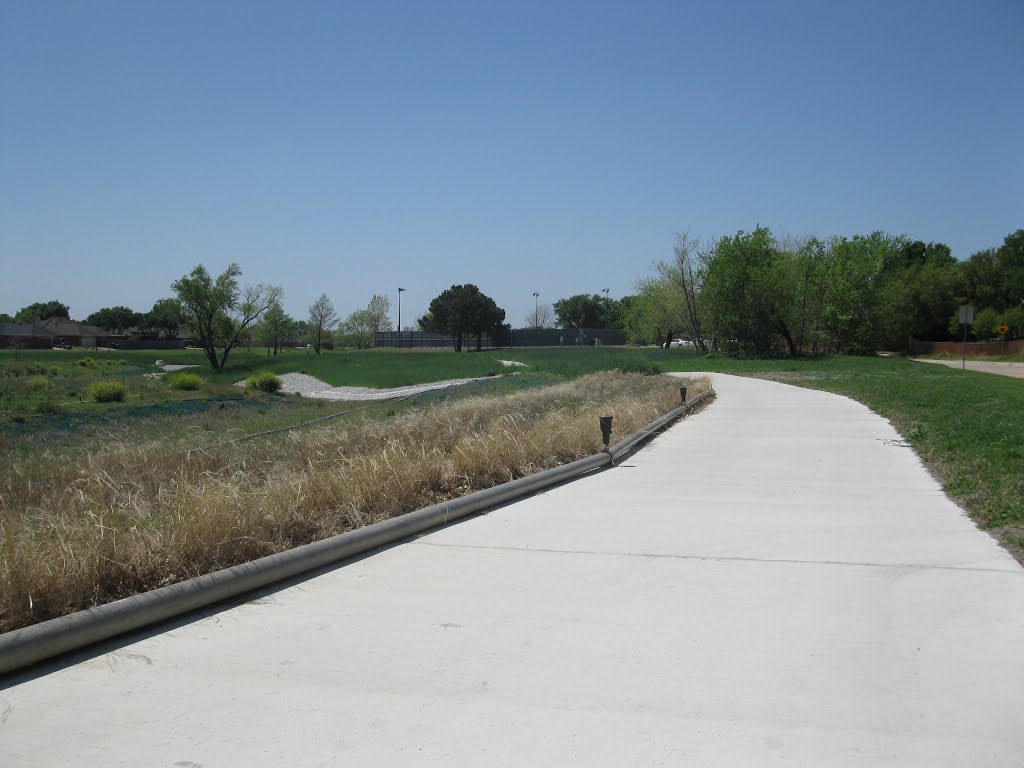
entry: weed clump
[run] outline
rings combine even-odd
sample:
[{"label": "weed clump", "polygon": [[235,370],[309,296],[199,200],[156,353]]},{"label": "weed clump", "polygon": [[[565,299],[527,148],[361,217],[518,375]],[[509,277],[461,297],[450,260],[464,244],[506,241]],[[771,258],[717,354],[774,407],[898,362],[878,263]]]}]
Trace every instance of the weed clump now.
[{"label": "weed clump", "polygon": [[245,384],[246,388],[253,389],[269,393],[273,393],[279,391],[283,385],[279,376],[269,371],[263,371],[252,375],[247,379]]},{"label": "weed clump", "polygon": [[117,402],[124,402],[126,395],[126,387],[120,382],[112,380],[102,380],[90,384],[86,389],[86,397],[98,403]]},{"label": "weed clump", "polygon": [[178,372],[168,376],[166,380],[171,387],[178,390],[187,391],[196,391],[202,388],[206,381],[198,374],[187,372]]},{"label": "weed clump", "polygon": [[49,390],[51,386],[50,381],[44,376],[38,375],[30,378],[26,381],[26,385],[31,391],[39,393],[45,392]]}]

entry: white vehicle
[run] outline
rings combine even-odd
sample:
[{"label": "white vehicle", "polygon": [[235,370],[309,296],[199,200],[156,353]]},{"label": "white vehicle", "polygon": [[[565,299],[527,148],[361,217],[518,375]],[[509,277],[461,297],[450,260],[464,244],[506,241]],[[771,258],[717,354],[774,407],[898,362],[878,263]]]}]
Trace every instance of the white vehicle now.
[{"label": "white vehicle", "polygon": [[688,339],[681,339],[677,338],[671,340],[670,346],[673,347],[688,346],[693,343]]}]

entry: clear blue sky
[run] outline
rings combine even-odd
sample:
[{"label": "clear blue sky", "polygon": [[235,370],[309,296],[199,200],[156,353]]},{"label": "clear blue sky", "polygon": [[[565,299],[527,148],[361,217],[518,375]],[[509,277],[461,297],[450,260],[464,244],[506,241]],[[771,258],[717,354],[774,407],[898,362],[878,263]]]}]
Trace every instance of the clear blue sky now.
[{"label": "clear blue sky", "polygon": [[0,311],[14,312],[29,302],[60,298],[78,319],[103,306],[126,304],[140,311],[170,293],[169,284],[201,261],[215,272],[237,260],[247,282],[282,283],[288,310],[298,318],[323,290],[343,315],[366,304],[371,294],[403,288],[403,325],[424,311],[430,299],[452,283],[475,282],[520,326],[537,290],[547,302],[580,291],[625,295],[654,259],[670,256],[675,230],[709,238],[762,224],[792,234],[853,234],[877,229],[950,244],[958,258],[994,244],[1024,224],[1024,6],[1019,0],[960,2],[506,2],[267,2],[214,0],[58,2],[8,0],[0,8]]}]

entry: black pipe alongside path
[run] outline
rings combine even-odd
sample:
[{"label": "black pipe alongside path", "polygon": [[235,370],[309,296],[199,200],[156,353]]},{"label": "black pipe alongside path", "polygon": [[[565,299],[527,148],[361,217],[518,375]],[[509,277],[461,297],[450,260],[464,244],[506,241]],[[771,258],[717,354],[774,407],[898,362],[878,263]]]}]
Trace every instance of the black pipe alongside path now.
[{"label": "black pipe alongside path", "polygon": [[153,624],[187,613],[408,538],[422,532],[539,491],[609,464],[642,441],[686,414],[710,395],[710,391],[697,396],[600,453],[567,464],[315,542],[123,599],[74,613],[0,635],[0,675]]}]

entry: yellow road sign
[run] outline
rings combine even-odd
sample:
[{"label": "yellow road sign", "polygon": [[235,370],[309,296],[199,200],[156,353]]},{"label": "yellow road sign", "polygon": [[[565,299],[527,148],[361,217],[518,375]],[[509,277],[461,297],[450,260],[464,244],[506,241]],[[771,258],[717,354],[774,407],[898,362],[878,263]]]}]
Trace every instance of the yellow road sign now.
[{"label": "yellow road sign", "polygon": [[1005,335],[1008,331],[1009,327],[1004,323],[997,326],[997,330],[1001,335]]}]

